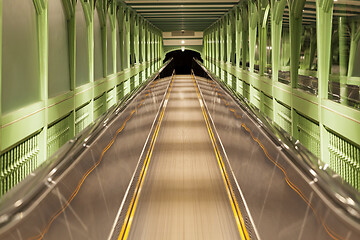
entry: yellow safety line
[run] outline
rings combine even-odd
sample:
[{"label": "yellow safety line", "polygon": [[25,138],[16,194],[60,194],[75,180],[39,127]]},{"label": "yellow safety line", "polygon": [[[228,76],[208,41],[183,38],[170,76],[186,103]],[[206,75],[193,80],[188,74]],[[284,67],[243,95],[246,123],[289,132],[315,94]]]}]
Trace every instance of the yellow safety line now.
[{"label": "yellow safety line", "polygon": [[119,235],[118,240],[126,240],[130,232],[130,228],[133,220],[136,209],[140,195],[144,180],[146,176],[153,151],[156,141],[160,128],[165,111],[168,99],[169,99],[171,90],[172,89],[173,81],[175,77],[175,74],[174,74],[169,87],[162,110],[160,114],[158,123],[157,124],[153,135],[152,138],[149,149],[146,156],[144,165],[141,172],[140,177],[137,183],[134,195],[133,196],[127,212],[126,217]]},{"label": "yellow safety line", "polygon": [[250,239],[242,216],[239,207],[234,193],[229,180],[224,164],[218,147],[211,127],[206,111],[204,106],[202,102],[202,99],[197,86],[196,83],[194,76],[192,74],[193,81],[197,94],[199,100],[202,104],[200,104],[209,135],[213,146],[214,150],[224,182],[231,205],[234,215],[238,228],[240,235],[243,240],[247,240]]}]

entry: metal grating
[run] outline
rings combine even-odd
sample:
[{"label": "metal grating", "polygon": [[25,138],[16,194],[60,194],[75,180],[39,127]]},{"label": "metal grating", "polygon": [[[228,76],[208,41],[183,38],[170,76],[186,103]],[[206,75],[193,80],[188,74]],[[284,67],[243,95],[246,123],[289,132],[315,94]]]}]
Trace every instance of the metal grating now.
[{"label": "metal grating", "polygon": [[124,98],[124,86],[123,82],[121,83],[116,86],[116,90],[117,98],[119,101],[122,100],[123,96]]},{"label": "metal grating", "polygon": [[346,181],[356,189],[360,192],[360,148],[346,140],[334,133],[329,131],[329,142],[328,147],[330,155],[330,167]]},{"label": "metal grating", "polygon": [[243,82],[243,97],[249,100],[250,98],[250,85],[245,82]]},{"label": "metal grating", "polygon": [[318,124],[307,118],[301,115],[298,115],[298,119],[297,128],[299,135],[299,141],[316,156],[319,157],[321,156],[320,147],[320,129]]},{"label": "metal grating", "polygon": [[243,97],[243,81],[241,79],[237,79],[236,91],[242,95]]},{"label": "metal grating", "polygon": [[112,90],[107,91],[106,97],[106,101],[107,109],[108,109],[114,105],[115,104],[116,104],[115,92],[115,88],[110,89]]},{"label": "metal grating", "polygon": [[237,78],[233,75],[231,75],[231,86],[233,90],[236,90],[237,89],[237,85],[236,87],[237,83]]},{"label": "metal grating", "polygon": [[39,140],[40,132],[39,132],[7,151],[1,154],[0,161],[0,196],[4,194],[26,177],[30,173],[35,170],[39,163],[39,150],[40,152],[39,144]]},{"label": "metal grating", "polygon": [[135,76],[134,76],[130,78],[130,92],[134,90],[136,86],[135,85]]},{"label": "metal grating", "polygon": [[78,109],[76,110],[75,115],[75,135],[77,135],[79,133],[91,123],[91,115],[90,117],[91,106],[89,102]]},{"label": "metal grating", "polygon": [[222,69],[220,69],[221,75],[220,74],[220,79],[224,81],[226,84],[227,82],[227,76],[226,72]]},{"label": "metal grating", "polygon": [[275,122],[283,129],[290,134],[291,134],[291,109],[283,104],[283,103],[276,101],[276,109]]},{"label": "metal grating", "polygon": [[131,87],[130,83],[131,81],[132,80],[128,79],[124,82],[123,83],[124,87],[123,88],[123,95],[124,97],[128,95],[130,92]]},{"label": "metal grating", "polygon": [[65,117],[53,124],[48,127],[47,136],[47,157],[49,157],[54,154],[57,150],[69,140],[70,140],[72,136],[71,137],[70,127],[72,124],[71,114],[69,114],[69,115]]},{"label": "metal grating", "polygon": [[250,91],[250,100],[251,104],[257,108],[258,109],[262,108],[261,107],[261,92],[257,89],[251,86]]},{"label": "metal grating", "polygon": [[262,92],[263,98],[263,108],[262,110],[265,115],[271,119],[273,119],[273,98],[270,97],[263,93]]},{"label": "metal grating", "polygon": [[103,114],[106,110],[106,96],[104,92],[103,94],[95,99],[94,100],[94,119],[96,119]]}]

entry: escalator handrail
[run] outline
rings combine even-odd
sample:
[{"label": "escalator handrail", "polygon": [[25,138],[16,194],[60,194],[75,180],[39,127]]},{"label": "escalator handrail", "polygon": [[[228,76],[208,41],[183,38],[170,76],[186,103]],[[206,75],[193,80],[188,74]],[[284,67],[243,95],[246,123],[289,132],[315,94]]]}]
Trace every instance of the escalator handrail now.
[{"label": "escalator handrail", "polygon": [[19,214],[23,217],[54,188],[64,172],[70,167],[75,166],[77,157],[81,155],[85,150],[107,127],[128,105],[148,84],[160,76],[163,71],[170,63],[174,59],[170,59],[162,65],[163,66],[146,81],[121,101],[109,109],[100,117],[87,127],[80,133],[61,147],[61,148],[42,165],[7,193],[0,200],[0,230],[19,219]]}]

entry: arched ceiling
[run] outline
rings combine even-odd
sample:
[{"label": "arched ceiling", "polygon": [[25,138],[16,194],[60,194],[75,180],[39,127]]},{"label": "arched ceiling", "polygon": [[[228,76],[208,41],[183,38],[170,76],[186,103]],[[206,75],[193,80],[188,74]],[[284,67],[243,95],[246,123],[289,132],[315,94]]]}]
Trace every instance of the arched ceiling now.
[{"label": "arched ceiling", "polygon": [[202,31],[204,30],[234,7],[240,1],[236,0],[224,0],[220,1],[210,0],[201,0],[197,1],[189,0],[124,0],[125,3],[164,32],[185,30],[198,31]]}]

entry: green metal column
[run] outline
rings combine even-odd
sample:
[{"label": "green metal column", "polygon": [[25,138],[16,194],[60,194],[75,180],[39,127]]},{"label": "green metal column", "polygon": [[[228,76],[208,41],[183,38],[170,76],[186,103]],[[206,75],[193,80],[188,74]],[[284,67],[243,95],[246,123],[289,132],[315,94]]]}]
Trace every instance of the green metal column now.
[{"label": "green metal column", "polygon": [[153,61],[154,57],[153,46],[153,40],[152,27],[150,24],[149,33],[149,45],[150,67],[150,74],[149,74],[150,76],[153,72]]},{"label": "green metal column", "polygon": [[162,65],[162,46],[161,48],[162,42],[162,34],[160,30],[159,29],[158,38],[158,54],[159,52],[158,57],[158,67],[159,69]]},{"label": "green metal column", "polygon": [[217,61],[221,61],[223,57],[223,53],[222,48],[223,50],[222,35],[222,20],[220,19],[218,23],[218,34],[217,32],[218,36],[217,35],[218,43],[218,57]]},{"label": "green metal column", "polygon": [[[146,67],[146,64],[146,33],[146,20],[144,18],[140,18],[142,19],[142,23],[141,32],[142,32],[141,36],[142,48],[142,64],[145,64]],[[146,79],[146,68],[142,71],[142,81],[145,81]]]},{"label": "green metal column", "polygon": [[155,68],[154,69],[155,57],[156,57],[155,54],[155,40],[154,29],[152,25],[151,28],[151,34],[150,32],[151,38],[151,62],[152,60],[151,69],[151,74],[153,73]]},{"label": "green metal column", "polygon": [[263,76],[265,71],[266,71],[267,65],[267,54],[266,56],[267,50],[267,27],[269,14],[270,10],[270,6],[267,0],[260,0],[258,3],[258,23],[259,39],[258,43],[259,59],[259,72],[260,76]]},{"label": "green metal column", "polygon": [[222,50],[223,46],[222,41],[222,24],[221,19],[217,24],[217,37],[216,35],[217,39],[217,57],[216,61],[221,61],[223,52]]},{"label": "green metal column", "polygon": [[207,64],[207,63],[209,56],[209,37],[206,32],[204,32],[203,43],[203,54],[205,63],[208,68],[209,66]]},{"label": "green metal column", "polygon": [[129,22],[130,26],[130,61],[130,67],[133,67],[136,62],[135,47],[135,12],[131,11],[130,12]]},{"label": "green metal column", "polygon": [[116,58],[117,50],[116,52],[117,45],[117,41],[116,16],[116,3],[114,2],[112,2],[109,7],[109,9],[108,11],[110,24],[111,34],[112,42],[111,40],[112,46],[112,59],[113,67],[112,65],[113,72],[107,74],[113,74],[117,72],[117,56]]},{"label": "green metal column", "polygon": [[208,67],[207,63],[208,57],[208,36],[206,32],[206,31],[203,32],[203,36],[202,40],[203,42],[202,46],[203,46],[201,54],[204,61],[204,65],[207,67]]},{"label": "green metal column", "polygon": [[282,32],[282,40],[281,38],[282,45],[280,61],[280,69],[282,69],[282,67],[286,67],[287,70],[290,63],[290,42],[289,29],[283,29],[286,30]]},{"label": "green metal column", "polygon": [[207,68],[211,71],[212,71],[212,67],[211,60],[213,56],[213,50],[212,33],[212,29],[209,29],[207,33],[208,35],[208,42],[209,46],[207,62],[208,67]]},{"label": "green metal column", "polygon": [[249,25],[248,6],[243,3],[241,6],[240,11],[241,9],[240,15],[241,13],[241,20],[242,26],[241,24],[242,34],[242,58],[241,56],[242,64],[242,69],[245,70],[246,70],[247,66],[246,66],[249,54]]},{"label": "green metal column", "polygon": [[360,25],[359,21],[357,24],[355,21],[352,21],[351,24],[351,36],[350,49],[348,69],[348,77],[352,77],[353,75],[354,66],[356,53],[359,40],[360,40]]},{"label": "green metal column", "polygon": [[221,21],[222,25],[221,43],[222,43],[221,51],[222,57],[221,56],[221,61],[225,63],[227,62],[227,29],[227,16],[224,16]]},{"label": "green metal column", "polygon": [[[231,12],[230,12],[226,15],[225,16],[225,30],[226,32],[224,36],[225,36],[226,49],[225,47],[226,55],[225,60],[224,60],[226,64],[231,64],[231,51],[232,51],[231,47],[232,45],[231,40],[232,42],[231,35]],[[224,72],[224,74],[227,86],[228,85],[230,85],[231,79],[232,74],[228,71],[229,72]]]},{"label": "green metal column", "polygon": [[254,72],[255,59],[256,41],[257,25],[258,13],[256,5],[254,2],[248,2],[248,6],[249,28],[249,62],[250,72]]},{"label": "green metal column", "polygon": [[228,13],[225,17],[225,26],[226,32],[224,36],[225,36],[226,48],[226,57],[224,61],[227,63],[230,63],[231,59],[231,47],[232,45],[231,40],[232,42],[231,33],[231,23],[232,25],[231,18],[231,13]]},{"label": "green metal column", "polygon": [[211,67],[210,62],[212,47],[211,42],[211,37],[210,32],[207,32],[211,30],[208,30],[206,33],[207,38],[207,42],[208,46],[207,47],[208,49],[206,59],[206,64],[208,69],[212,68]]},{"label": "green metal column", "polygon": [[148,22],[145,22],[144,27],[144,47],[145,57],[145,61],[148,62]]},{"label": "green metal column", "polygon": [[146,24],[146,48],[147,64],[148,64],[147,67],[147,77],[149,77],[151,73],[151,54],[150,50],[151,52],[150,43],[150,24],[148,21]]},{"label": "green metal column", "polygon": [[212,72],[215,72],[215,62],[214,62],[216,58],[216,30],[215,25],[212,30],[212,34],[211,38],[212,44],[212,52],[210,61],[212,68]]},{"label": "green metal column", "polygon": [[[76,13],[75,9],[76,7],[76,2],[72,1],[63,1],[65,11],[67,18],[68,41],[69,47],[69,61],[70,67],[69,65],[70,79],[70,92],[74,92],[76,88]],[[73,109],[71,112],[71,125],[69,131],[70,131],[70,135],[71,137],[75,136],[75,112],[76,108],[75,101],[73,101]]]},{"label": "green metal column", "polygon": [[[34,3],[37,15],[37,27],[39,46],[39,64],[40,70],[39,68],[40,73],[39,78],[41,92],[40,90],[41,99],[46,107],[48,104],[48,1],[43,1],[35,0]],[[47,158],[47,136],[48,114],[48,108],[45,108],[44,121],[44,127],[40,135],[40,147],[41,145],[40,153],[40,157],[38,163],[37,163],[39,167]]]},{"label": "green metal column", "polygon": [[322,106],[323,99],[327,99],[328,93],[328,84],[330,63],[331,41],[332,30],[333,8],[333,0],[316,0],[317,22],[317,31],[318,53],[318,114],[320,130],[320,138],[321,158],[323,162],[330,164],[329,160],[328,141],[328,133],[323,123]]},{"label": "green metal column", "polygon": [[231,34],[231,44],[230,51],[231,51],[230,62],[233,64],[231,65],[236,65],[236,25],[237,21],[236,20],[237,18],[236,13],[236,9],[235,9],[230,12]]},{"label": "green metal column", "polygon": [[[144,56],[143,45],[144,47],[143,38],[143,29],[144,19],[141,17],[139,17],[139,63],[142,64],[144,63]],[[139,72],[139,80],[141,84],[145,79],[145,78],[142,71],[140,74]]]},{"label": "green metal column", "polygon": [[301,46],[302,21],[302,15],[305,3],[305,0],[293,0],[289,2],[290,20],[289,24],[290,26],[290,44],[291,48],[290,53],[290,65],[291,87],[291,100],[290,104],[291,110],[291,133],[294,137],[298,139],[297,122],[297,118],[295,110],[293,107],[294,96],[293,92],[296,87],[297,89],[298,81],[298,76],[300,56]]},{"label": "green metal column", "polygon": [[150,34],[149,32],[150,36],[149,40],[150,42],[150,53],[151,69],[151,74],[153,73],[153,69],[154,57],[154,42],[153,27],[154,26],[150,25]]},{"label": "green metal column", "polygon": [[302,65],[302,69],[307,70],[311,70],[315,58],[316,48],[316,33],[315,28],[311,27],[307,27],[306,29],[305,27],[305,38],[309,40],[309,43],[305,44],[304,55],[304,60]]},{"label": "green metal column", "polygon": [[139,58],[139,62],[142,63],[144,62],[144,46],[143,35],[144,33],[143,32],[144,20],[141,16],[139,19],[139,51],[140,53]]},{"label": "green metal column", "polygon": [[160,43],[160,58],[161,62],[160,63],[160,67],[162,64],[163,59],[164,61],[164,54],[163,43],[163,39],[162,32],[160,32],[160,39],[159,37],[160,41],[159,39]]},{"label": "green metal column", "polygon": [[118,10],[117,17],[118,24],[119,28],[119,39],[120,57],[120,69],[117,69],[118,73],[120,71],[123,71],[125,67],[125,63],[124,46],[124,32],[125,12],[123,6],[120,6]]},{"label": "green metal column", "polygon": [[278,76],[280,60],[281,52],[280,53],[281,46],[282,24],[283,15],[286,4],[286,0],[272,0],[271,15],[271,31],[272,53],[272,77],[273,83],[278,81]]},{"label": "green metal column", "polygon": [[107,21],[107,2],[103,0],[99,1],[96,1],[96,10],[97,10],[100,22],[101,30],[101,43],[102,49],[103,77],[106,77],[107,75],[107,25],[106,27]]},{"label": "green metal column", "polygon": [[125,25],[125,29],[124,33],[126,34],[124,43],[126,47],[125,48],[125,61],[126,65],[125,69],[130,68],[131,66],[130,60],[131,50],[131,35],[130,23],[131,19],[130,12],[131,10],[127,7],[126,6]]},{"label": "green metal column", "polygon": [[[282,31],[283,15],[284,11],[287,1],[285,0],[272,0],[271,5],[271,32],[272,54],[272,95],[275,91],[275,84],[278,80],[279,69],[280,65],[281,49],[281,41]],[[275,120],[276,114],[276,100],[274,96],[272,105],[273,109],[273,115],[272,119]]]},{"label": "green metal column", "polygon": [[[153,32],[154,36],[154,72],[155,72],[157,57],[157,53],[158,55],[157,50],[157,36],[154,30],[154,34]],[[155,30],[155,28],[153,29]]]},{"label": "green metal column", "polygon": [[158,67],[158,65],[159,61],[158,63],[159,55],[159,44],[158,46],[159,42],[159,37],[157,31],[155,34],[155,49],[156,55],[155,62],[156,60],[155,68],[155,72]]},{"label": "green metal column", "polygon": [[158,32],[157,37],[157,69],[160,67],[159,63],[160,63],[159,59],[160,61],[160,37]]},{"label": "green metal column", "polygon": [[139,29],[138,14],[134,13],[133,20],[134,20],[133,24],[134,30],[133,29],[134,41],[134,63],[137,64],[139,63],[139,47],[138,36],[139,32],[138,31]]},{"label": "green metal column", "polygon": [[[95,10],[94,1],[85,2],[86,1],[82,0],[84,2],[83,6],[84,10],[86,11],[85,16],[89,15],[88,16],[88,21],[87,25],[88,31],[88,40],[89,64],[90,64],[89,68],[90,74],[89,72],[90,79],[90,83],[92,83],[93,84],[95,79],[94,78],[94,12]],[[92,99],[90,102],[90,106],[91,112],[89,113],[90,117],[90,122],[94,121],[94,92],[95,89],[93,87],[92,94]]]},{"label": "green metal column", "polygon": [[238,6],[236,6],[235,13],[235,47],[236,51],[235,66],[239,67],[239,66],[241,59],[242,40],[242,32],[241,23],[240,10]]},{"label": "green metal column", "polygon": [[302,21],[302,15],[305,3],[305,0],[292,0],[289,2],[290,20],[290,43],[291,47],[290,54],[290,64],[291,84],[292,88],[296,88],[298,81],[298,74],[299,64],[301,45]]},{"label": "green metal column", "polygon": [[348,58],[347,49],[348,51],[346,37],[347,31],[346,18],[344,17],[339,17],[338,27],[339,43],[339,68],[340,80],[340,91],[341,103],[345,105],[349,104],[348,103],[347,98],[347,87],[346,82],[347,84],[347,77],[346,79],[348,67],[347,64]]}]

